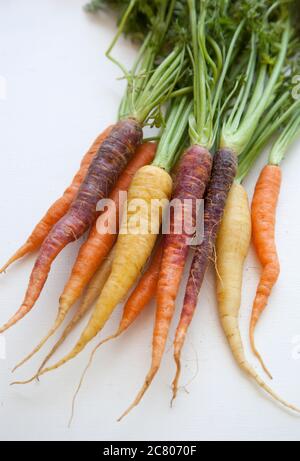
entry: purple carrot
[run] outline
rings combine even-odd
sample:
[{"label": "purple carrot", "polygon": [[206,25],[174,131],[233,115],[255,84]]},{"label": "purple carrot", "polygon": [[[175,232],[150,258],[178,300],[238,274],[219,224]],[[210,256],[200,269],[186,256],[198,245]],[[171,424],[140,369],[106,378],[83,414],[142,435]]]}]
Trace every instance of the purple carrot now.
[{"label": "purple carrot", "polygon": [[220,150],[215,154],[211,178],[207,191],[205,202],[204,223],[204,237],[203,241],[197,248],[193,260],[187,285],[181,317],[177,329],[174,344],[174,356],[177,367],[177,373],[173,385],[173,399],[176,398],[181,367],[180,360],[181,352],[185,339],[187,331],[192,319],[197,306],[198,296],[201,289],[206,271],[210,261],[213,257],[215,243],[225,208],[227,198],[237,172],[237,157],[231,150]]},{"label": "purple carrot", "polygon": [[89,168],[87,175],[80,188],[77,196],[66,215],[55,225],[42,245],[31,275],[28,289],[21,307],[16,313],[0,330],[1,334],[20,320],[31,310],[38,299],[48,277],[53,261],[62,250],[70,243],[80,238],[96,220],[96,207],[99,200],[106,198],[112,190],[116,182],[142,141],[143,134],[141,125],[133,119],[129,119],[120,122],[115,125],[111,133],[103,143]]}]

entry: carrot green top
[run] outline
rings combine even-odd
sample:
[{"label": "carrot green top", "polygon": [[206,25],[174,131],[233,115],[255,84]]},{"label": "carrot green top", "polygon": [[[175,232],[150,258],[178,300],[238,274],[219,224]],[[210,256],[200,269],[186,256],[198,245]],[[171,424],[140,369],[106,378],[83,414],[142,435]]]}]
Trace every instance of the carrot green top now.
[{"label": "carrot green top", "polygon": [[207,0],[204,2],[197,2],[194,0],[187,1],[189,11],[190,25],[191,43],[189,47],[189,52],[193,66],[194,84],[194,112],[190,119],[190,135],[192,143],[200,145],[211,150],[216,140],[219,126],[220,115],[222,114],[221,102],[223,94],[223,87],[226,76],[234,57],[234,51],[243,27],[243,20],[230,35],[229,40],[224,34],[224,29],[228,29],[224,23],[223,27],[219,26],[222,18],[228,17],[228,1],[221,0],[217,2],[214,0]]},{"label": "carrot green top", "polygon": [[192,103],[186,96],[181,98],[175,98],[170,107],[167,117],[166,125],[164,127],[153,165],[157,166],[166,170],[166,171],[170,172],[177,161],[180,154],[181,154],[183,145],[186,139],[188,123],[192,108]]},{"label": "carrot green top", "polygon": [[250,35],[249,45],[242,57],[243,61],[248,60],[246,71],[241,74],[238,93],[235,98],[233,106],[226,117],[221,130],[221,147],[233,150],[237,155],[241,155],[253,137],[266,110],[270,103],[274,99],[284,64],[291,41],[291,34],[292,30],[288,7],[282,2],[272,2],[268,0],[261,2],[236,2],[244,5],[243,11],[246,15],[246,23],[249,27]]},{"label": "carrot green top", "polygon": [[269,158],[269,164],[274,165],[280,165],[280,164],[284,158],[289,147],[300,135],[300,107],[298,107],[294,114],[291,118],[283,131],[275,142],[271,150]]},{"label": "carrot green top", "polygon": [[295,76],[299,75],[300,71],[299,50],[300,52],[300,37],[295,36],[294,40],[290,44],[288,55],[285,62],[276,91],[271,99],[267,108],[253,136],[239,159],[238,182],[242,182],[248,174],[254,163],[275,133],[280,130],[278,138],[273,147],[269,160],[270,164],[278,164],[282,161],[290,143],[299,135],[300,115],[300,100],[295,93]]},{"label": "carrot green top", "polygon": [[129,36],[135,41],[142,42],[148,33],[151,25],[152,25],[152,19],[157,15],[160,2],[153,0],[108,0],[92,0],[85,6],[85,10],[89,13],[95,13],[104,10],[113,10],[116,14],[118,23],[120,23],[124,17],[124,15],[130,5],[130,15],[127,16],[124,26],[124,34]]},{"label": "carrot green top", "polygon": [[128,83],[125,95],[120,108],[119,118],[134,118],[142,124],[146,124],[151,120],[156,121],[159,107],[168,100],[181,75],[185,54],[185,47],[180,44],[172,47],[158,66],[156,62],[162,55],[161,50],[168,29],[172,23],[176,0],[160,0],[157,4],[156,10],[150,8],[150,2],[145,2],[144,9],[148,6],[148,10],[152,11],[151,26],[141,46],[136,60],[130,72],[116,59],[112,57],[111,53],[132,14],[137,5],[141,8],[141,3],[137,0],[131,0],[126,10],[123,15],[119,25],[118,31],[106,54],[112,61],[120,67]]},{"label": "carrot green top", "polygon": [[[280,97],[267,114],[256,135],[243,154],[240,159],[238,173],[236,181],[240,183],[246,178],[256,160],[260,155],[273,135],[280,129],[283,131],[275,143],[270,156],[269,163],[274,164],[279,164],[283,158],[290,143],[292,143],[295,138],[300,135],[300,100],[296,101],[291,105],[288,105],[290,93],[286,92]],[[285,109],[282,113],[282,105],[285,104]],[[277,115],[281,112],[281,115]]]}]

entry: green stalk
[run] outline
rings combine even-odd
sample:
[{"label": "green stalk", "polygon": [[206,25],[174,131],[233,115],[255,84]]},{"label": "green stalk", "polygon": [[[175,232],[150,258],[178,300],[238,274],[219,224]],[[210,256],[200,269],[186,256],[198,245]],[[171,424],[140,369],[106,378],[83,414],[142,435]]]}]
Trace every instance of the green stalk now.
[{"label": "green stalk", "polygon": [[192,41],[192,51],[191,55],[193,64],[194,78],[194,116],[191,125],[190,135],[193,144],[201,144],[202,140],[201,139],[205,125],[206,117],[206,71],[205,60],[201,51],[201,47],[199,47],[198,36],[198,20],[196,10],[195,0],[188,0],[188,4],[190,13],[190,18]]},{"label": "green stalk", "polygon": [[[258,76],[254,92],[248,103],[248,109],[244,111],[246,106],[244,96],[247,96],[247,89],[242,89],[244,95],[242,100],[243,108],[243,115],[241,119],[241,111],[237,109],[236,105],[234,109],[235,115],[225,122],[221,134],[221,148],[228,148],[234,151],[237,155],[241,155],[251,140],[267,107],[275,92],[287,53],[291,35],[291,26],[288,19],[285,23],[284,31],[282,35],[280,50],[274,67],[272,71],[267,84],[265,85],[266,68],[265,64],[260,65]],[[253,81],[254,75],[251,70],[247,76]],[[252,40],[252,51],[255,46]]]},{"label": "green stalk", "polygon": [[286,127],[278,138],[274,144],[270,153],[269,160],[269,164],[279,166],[284,158],[289,147],[300,135],[300,112],[299,108],[295,113]]},{"label": "green stalk", "polygon": [[[191,116],[190,121],[190,127],[189,131],[192,144],[197,144],[209,150],[214,146],[219,129],[220,118],[220,114],[223,110],[222,101],[225,80],[232,62],[237,47],[237,43],[244,25],[244,21],[241,21],[234,32],[230,32],[230,40],[220,37],[216,30],[219,18],[220,11],[226,11],[228,7],[228,1],[223,1],[221,10],[214,8],[214,2],[209,0],[200,2],[200,14],[197,13],[197,2],[194,0],[188,0],[189,13],[190,17],[191,46],[190,53],[194,74],[194,112]],[[218,40],[224,42],[223,48],[220,47]]]},{"label": "green stalk", "polygon": [[[146,37],[140,49],[136,60],[130,72],[115,58],[111,54],[126,25],[131,15],[137,4],[137,0],[131,0],[121,20],[117,33],[107,51],[106,56],[121,69],[128,83],[125,95],[121,103],[119,110],[119,118],[134,117],[143,124],[146,122],[152,111],[166,100],[169,93],[171,93],[175,85],[180,74],[181,59],[174,59],[174,53],[171,57],[170,64],[171,68],[164,77],[162,73],[166,66],[164,62],[159,69],[155,70],[155,63],[167,31],[172,21],[176,0],[161,0],[158,6],[157,16],[151,18],[151,30]],[[153,82],[155,85],[155,91],[148,91],[152,88]],[[176,72],[174,70],[177,65]]]},{"label": "green stalk", "polygon": [[[288,138],[290,139],[295,131],[295,124],[289,131],[290,124],[290,120],[299,119],[299,125],[300,123],[300,100],[296,101],[284,111],[280,117],[275,117],[275,121],[271,119],[278,113],[283,103],[285,103],[290,95],[289,92],[285,92],[278,100],[270,110],[264,121],[261,125],[259,130],[255,138],[244,152],[240,159],[238,173],[236,181],[241,184],[246,176],[247,176],[253,165],[276,131],[281,127],[286,125],[284,132],[288,130]],[[270,156],[270,163],[274,162],[285,152],[287,147],[283,141],[287,139],[284,135],[280,142],[275,145],[271,154],[272,158]],[[298,134],[297,129],[295,136]],[[280,149],[280,145],[284,147]]]},{"label": "green stalk", "polygon": [[244,26],[244,22],[241,22],[237,28],[235,33],[230,43],[230,45],[226,54],[226,58],[223,66],[222,63],[222,72],[220,77],[217,83],[213,100],[214,100],[212,110],[213,117],[215,117],[216,112],[219,105],[223,89],[225,79],[232,61],[232,59],[238,39]]},{"label": "green stalk", "polygon": [[161,168],[169,172],[171,171],[178,158],[178,153],[181,153],[180,150],[182,143],[185,138],[187,130],[189,117],[192,109],[192,102],[185,97],[176,99],[172,103],[167,118],[167,122],[161,137],[155,159],[153,165]]},{"label": "green stalk", "polygon": [[124,28],[127,22],[130,15],[136,4],[137,0],[131,0],[129,5],[126,11],[121,20],[117,33],[114,38],[107,51],[106,54],[107,57],[111,58],[111,53],[113,49],[118,41],[124,30]]},{"label": "green stalk", "polygon": [[183,66],[185,54],[185,50],[178,48],[173,51],[160,65],[155,71],[149,80],[146,86],[137,99],[130,115],[142,124],[145,124],[151,116],[153,110],[167,101],[172,93],[181,73]]}]

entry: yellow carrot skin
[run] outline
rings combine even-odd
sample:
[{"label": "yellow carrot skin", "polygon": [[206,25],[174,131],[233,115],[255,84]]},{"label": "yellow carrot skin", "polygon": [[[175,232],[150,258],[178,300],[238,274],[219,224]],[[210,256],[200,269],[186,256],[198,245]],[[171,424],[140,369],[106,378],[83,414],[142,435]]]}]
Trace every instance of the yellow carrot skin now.
[{"label": "yellow carrot skin", "polygon": [[[121,227],[121,231],[117,241],[115,257],[113,262],[111,275],[103,289],[90,322],[90,326],[82,336],[89,341],[101,330],[114,309],[122,300],[126,295],[137,279],[151,254],[157,239],[157,234],[151,233],[150,225],[153,224],[151,213],[151,206],[152,200],[169,200],[172,192],[172,180],[169,174],[160,168],[153,166],[146,166],[137,173],[134,178],[128,194],[127,215],[124,220]],[[134,218],[136,214],[134,209],[132,209],[132,205],[135,200],[143,200],[147,206],[143,208],[140,217],[140,221],[148,223],[148,233],[135,235],[131,233],[135,224]],[[159,231],[162,215],[160,212],[159,221],[155,226]]]},{"label": "yellow carrot skin", "polygon": [[245,359],[244,352],[240,335],[238,319],[241,301],[243,274],[244,263],[249,250],[251,239],[251,218],[247,193],[241,185],[234,184],[229,194],[216,245],[217,261],[217,293],[219,313],[222,326],[230,345],[233,354],[238,364],[241,366]]},{"label": "yellow carrot skin", "polygon": [[[59,367],[77,356],[86,346],[102,329],[114,310],[127,294],[137,279],[153,250],[158,235],[151,232],[151,228],[159,230],[162,221],[163,207],[159,214],[151,214],[153,200],[165,201],[166,207],[171,196],[173,183],[170,175],[161,168],[151,165],[140,169],[134,177],[128,193],[127,208],[121,227],[120,234],[117,241],[111,274],[102,291],[90,320],[74,349],[54,366],[41,370],[39,376]],[[147,228],[149,232],[136,234],[132,233],[137,215],[139,222],[147,223]],[[136,200],[143,201],[144,206],[136,211]],[[156,217],[157,221],[153,222]]]},{"label": "yellow carrot skin", "polygon": [[229,194],[221,226],[219,232],[216,246],[217,260],[217,292],[219,315],[222,327],[229,343],[230,348],[238,366],[266,392],[278,402],[284,406],[294,411],[299,412],[298,408],[290,404],[274,393],[274,392],[259,376],[247,360],[245,354],[239,327],[239,315],[241,300],[244,263],[249,250],[251,239],[251,216],[247,194],[242,185],[234,184]]},{"label": "yellow carrot skin", "polygon": [[[172,180],[169,174],[159,168],[152,166],[146,166],[137,173],[134,178],[128,194],[127,215],[123,221],[117,242],[115,256],[113,262],[111,274],[98,300],[96,307],[89,324],[82,336],[83,342],[91,340],[103,327],[116,306],[120,303],[134,283],[139,275],[152,252],[157,238],[157,234],[152,234],[149,228],[149,233],[136,235],[131,233],[134,222],[135,210],[131,209],[133,201],[137,200],[144,200],[147,206],[142,209],[141,221],[147,221],[151,225],[151,202],[155,199],[161,200],[170,198],[172,190]],[[158,230],[161,222],[161,215],[158,225]]]}]

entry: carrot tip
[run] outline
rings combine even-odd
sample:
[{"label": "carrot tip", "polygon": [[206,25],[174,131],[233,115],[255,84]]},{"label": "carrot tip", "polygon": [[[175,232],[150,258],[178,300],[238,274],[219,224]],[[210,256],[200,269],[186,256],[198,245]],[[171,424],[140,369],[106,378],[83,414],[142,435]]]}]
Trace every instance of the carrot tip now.
[{"label": "carrot tip", "polygon": [[11,371],[12,375],[19,367],[19,364],[17,364]]},{"label": "carrot tip", "polygon": [[37,353],[40,351],[40,350],[44,345],[55,333],[60,326],[63,321],[65,316],[64,314],[60,314],[55,322],[53,327],[50,329],[48,333],[33,350],[30,354],[29,354],[16,365],[12,371],[13,372],[20,368],[22,366],[28,361]]},{"label": "carrot tip", "polygon": [[14,258],[12,258],[4,264],[1,268],[0,270],[0,274],[5,273],[6,273],[7,269],[17,260]]},{"label": "carrot tip", "polygon": [[144,383],[140,391],[134,401],[130,406],[117,420],[117,422],[121,422],[136,406],[138,406],[145,394],[149,388],[157,372],[159,367],[157,366],[153,366],[148,374]]},{"label": "carrot tip", "polygon": [[139,403],[142,397],[140,394],[139,395],[133,403],[117,420],[117,422],[121,422]]},{"label": "carrot tip", "polygon": [[262,368],[268,377],[272,380],[273,380],[273,376],[272,375],[266,366],[264,361],[261,355],[256,347],[254,337],[254,330],[253,326],[251,326],[250,333],[250,337],[251,347],[254,355],[256,356],[260,363]]},{"label": "carrot tip", "polygon": [[27,380],[23,381],[15,381],[10,383],[10,386],[19,385],[24,385],[32,383],[33,381],[37,379],[37,377],[35,376]]},{"label": "carrot tip", "polygon": [[0,270],[0,274],[5,273],[6,273],[7,269],[14,263],[19,260],[22,256],[22,255],[19,256],[15,255],[14,257],[10,258]]},{"label": "carrot tip", "polygon": [[273,380],[273,376],[272,375],[266,366],[261,356],[256,349],[255,349],[254,353],[257,358],[258,359],[260,363],[262,368],[266,374],[269,378],[269,379]]},{"label": "carrot tip", "polygon": [[121,422],[132,410],[135,406],[136,405],[132,404],[117,420],[117,422]]},{"label": "carrot tip", "polygon": [[174,356],[174,358],[176,366],[176,374],[174,380],[172,384],[173,396],[171,402],[171,406],[172,408],[175,400],[176,400],[178,392],[178,385],[180,377],[181,371],[180,351],[175,351]]}]

